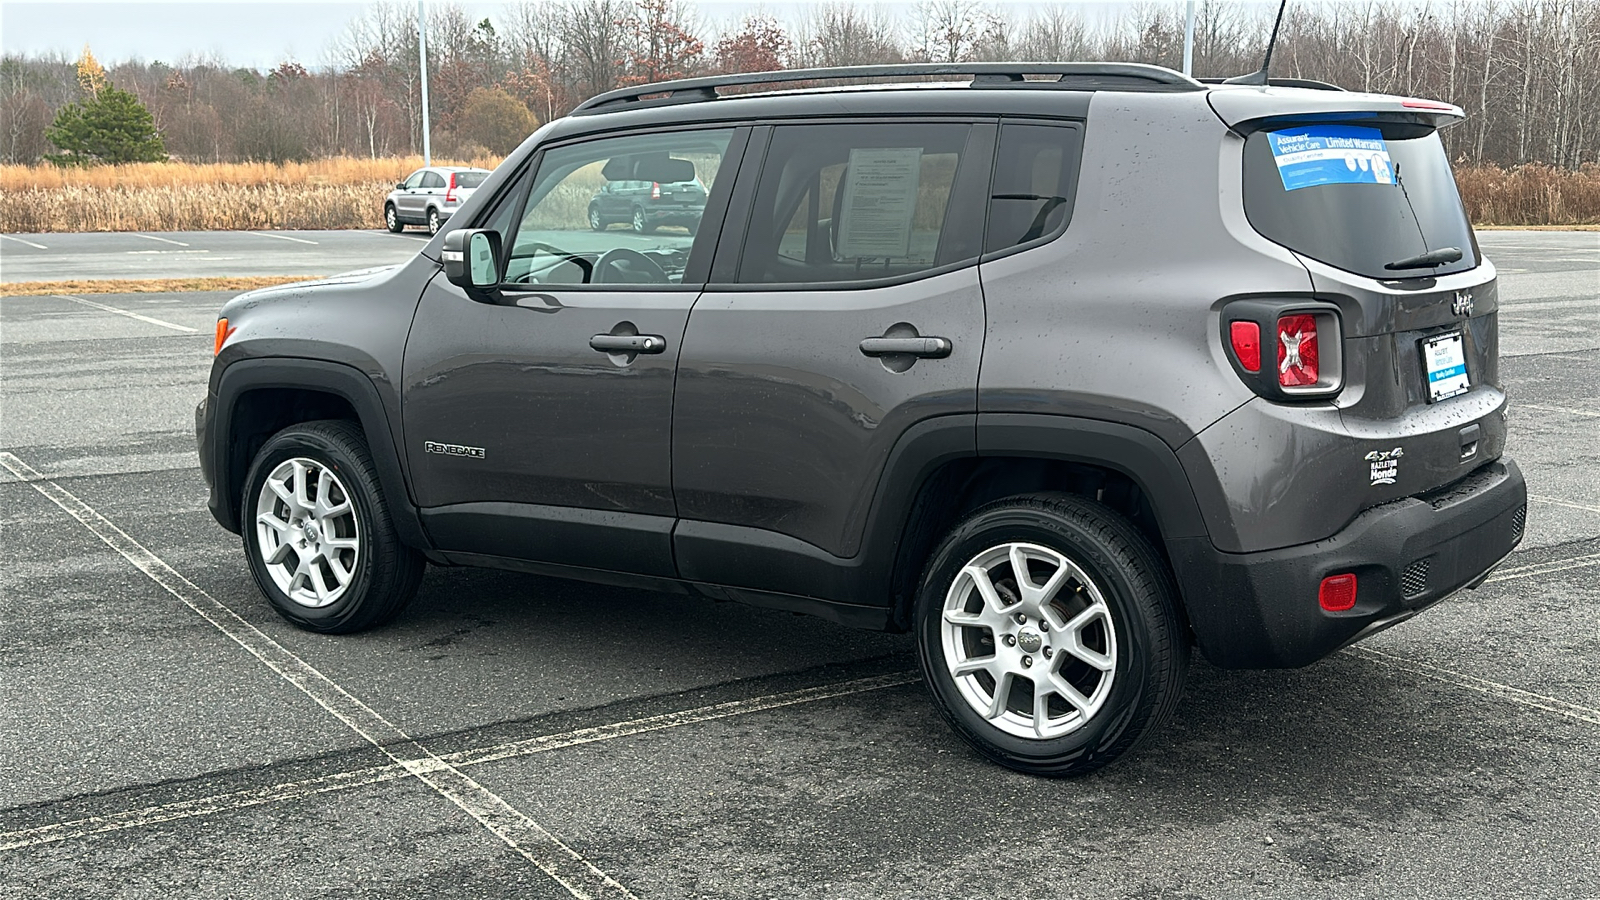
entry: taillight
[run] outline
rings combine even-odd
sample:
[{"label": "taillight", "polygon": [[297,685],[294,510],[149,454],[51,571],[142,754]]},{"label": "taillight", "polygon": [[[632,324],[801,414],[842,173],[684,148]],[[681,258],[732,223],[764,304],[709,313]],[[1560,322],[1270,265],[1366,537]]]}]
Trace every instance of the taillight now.
[{"label": "taillight", "polygon": [[1251,373],[1260,372],[1260,329],[1257,323],[1246,321],[1235,321],[1230,324],[1230,342],[1236,358],[1242,368]]},{"label": "taillight", "polygon": [[1320,584],[1318,594],[1319,604],[1324,610],[1336,612],[1349,610],[1354,607],[1357,595],[1357,577],[1353,574],[1341,574],[1324,578]]},{"label": "taillight", "polygon": [[456,188],[456,173],[451,173],[449,177],[449,181],[445,198],[447,202],[456,202],[456,197],[454,192]]},{"label": "taillight", "polygon": [[1338,395],[1344,386],[1341,321],[1338,307],[1324,301],[1302,298],[1247,298],[1228,302],[1221,312],[1221,346],[1235,373],[1258,395],[1273,401],[1325,400]]},{"label": "taillight", "polygon": [[1291,388],[1316,386],[1319,382],[1319,346],[1316,317],[1309,314],[1295,314],[1279,317],[1275,329],[1277,337],[1278,382],[1281,387]]},{"label": "taillight", "polygon": [[214,356],[219,354],[225,342],[238,328],[229,326],[228,318],[220,318],[217,323],[216,327],[214,345]]},{"label": "taillight", "polygon": [[659,183],[653,182],[652,184],[651,199],[661,199],[661,189]]}]

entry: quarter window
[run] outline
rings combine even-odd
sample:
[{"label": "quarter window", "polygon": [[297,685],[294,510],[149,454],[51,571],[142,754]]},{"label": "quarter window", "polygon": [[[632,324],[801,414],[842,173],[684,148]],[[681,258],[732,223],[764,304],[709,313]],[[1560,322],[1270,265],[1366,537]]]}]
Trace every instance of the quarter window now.
[{"label": "quarter window", "polygon": [[996,252],[1054,237],[1062,231],[1070,218],[1081,154],[1081,130],[1072,124],[1052,125],[1007,123],[1002,125],[991,196],[986,251]]},{"label": "quarter window", "polygon": [[960,185],[978,182],[963,168],[973,127],[965,124],[783,125],[775,129],[756,193],[738,278],[741,283],[784,284],[857,281],[903,276],[976,258],[982,232],[981,209],[961,211],[963,194],[981,196],[981,188],[964,192]]},{"label": "quarter window", "polygon": [[512,240],[504,283],[534,285],[617,284],[681,284],[692,260],[699,261],[711,252],[710,242],[696,240],[711,191],[727,188],[732,175],[721,170],[733,130],[699,130],[609,138],[560,147],[546,151],[535,175]]},{"label": "quarter window", "polygon": [[436,172],[425,172],[420,186],[426,189],[439,188],[445,187],[445,182],[443,176]]}]

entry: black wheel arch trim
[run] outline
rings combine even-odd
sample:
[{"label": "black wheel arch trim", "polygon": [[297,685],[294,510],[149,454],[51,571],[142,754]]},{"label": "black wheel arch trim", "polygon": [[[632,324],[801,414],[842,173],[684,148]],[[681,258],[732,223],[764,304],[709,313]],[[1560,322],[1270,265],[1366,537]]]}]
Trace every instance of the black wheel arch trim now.
[{"label": "black wheel arch trim", "polygon": [[226,529],[237,534],[239,527],[238,499],[227,487],[245,473],[232,471],[230,448],[234,413],[240,398],[251,391],[265,389],[298,389],[329,394],[342,398],[355,410],[371,453],[397,534],[405,545],[425,550],[433,549],[419,518],[387,412],[370,377],[355,367],[330,361],[296,358],[258,358],[234,361],[218,376],[215,393],[208,397],[206,421],[200,439],[200,454],[210,460],[204,468],[211,473],[209,506],[215,519]]}]

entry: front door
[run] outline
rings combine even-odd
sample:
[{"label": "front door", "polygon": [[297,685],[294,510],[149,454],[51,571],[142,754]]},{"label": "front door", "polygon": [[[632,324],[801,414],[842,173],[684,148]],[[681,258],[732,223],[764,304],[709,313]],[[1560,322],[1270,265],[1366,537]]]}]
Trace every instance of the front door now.
[{"label": "front door", "polygon": [[395,199],[397,210],[401,218],[409,220],[416,220],[422,217],[421,207],[422,201],[422,182],[427,173],[427,169],[415,171],[404,183],[404,187],[400,190]]},{"label": "front door", "polygon": [[[720,248],[714,283],[694,306],[680,358],[674,420],[674,485],[680,518],[676,548],[683,577],[738,587],[798,593],[816,592],[817,584],[788,584],[783,554],[832,566],[859,553],[867,514],[890,451],[908,428],[933,417],[974,413],[985,317],[977,267],[995,126],[962,122],[785,125],[773,128],[748,213],[748,226],[736,270],[726,272]],[[739,229],[736,211],[724,231]]]},{"label": "front door", "polygon": [[726,193],[733,176],[717,177],[739,133],[723,129],[634,135],[573,143],[543,151],[530,176],[514,182],[481,224],[503,232],[508,253],[500,289],[487,298],[472,298],[438,274],[423,292],[406,349],[403,420],[414,487],[429,533],[442,550],[665,576],[674,575],[668,536],[676,513],[671,485],[670,438],[675,367],[687,318],[705,277],[716,230],[665,229],[646,236],[619,229],[592,230],[586,211],[610,177],[665,179],[691,171]]}]

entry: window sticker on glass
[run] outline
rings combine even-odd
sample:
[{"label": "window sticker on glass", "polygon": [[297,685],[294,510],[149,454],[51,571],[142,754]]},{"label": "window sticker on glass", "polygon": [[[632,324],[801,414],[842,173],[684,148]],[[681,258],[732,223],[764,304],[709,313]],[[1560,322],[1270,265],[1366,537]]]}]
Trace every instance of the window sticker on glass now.
[{"label": "window sticker on glass", "polygon": [[857,148],[851,150],[844,182],[835,250],[838,257],[844,259],[877,259],[908,257],[913,218],[920,182],[922,148],[906,148]]},{"label": "window sticker on glass", "polygon": [[1273,132],[1267,136],[1286,192],[1320,185],[1341,184],[1395,184],[1392,163],[1387,145],[1379,129],[1353,126],[1323,125],[1296,128]]}]

